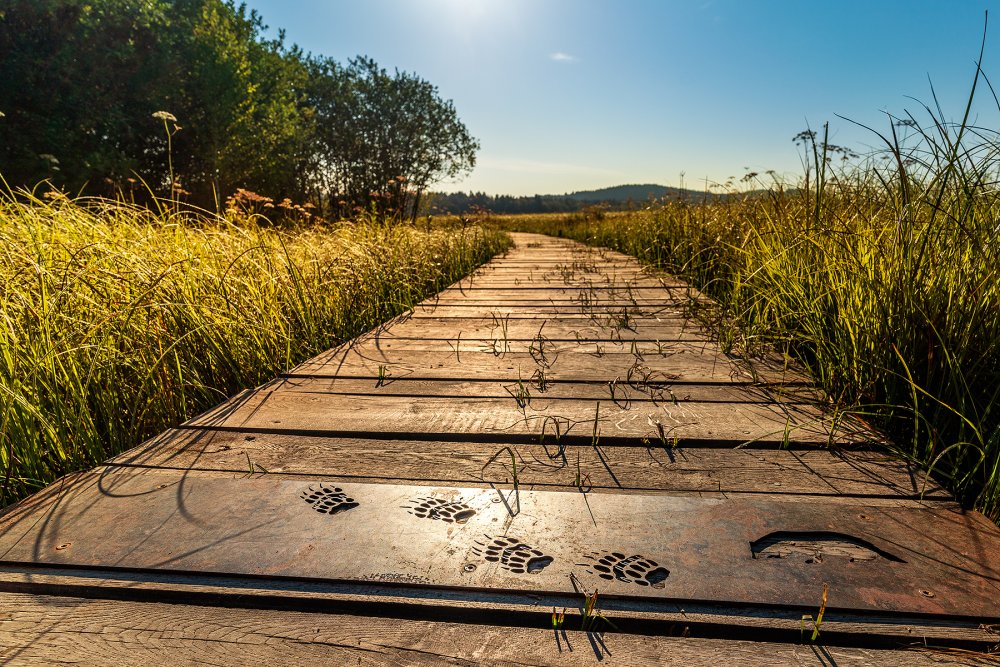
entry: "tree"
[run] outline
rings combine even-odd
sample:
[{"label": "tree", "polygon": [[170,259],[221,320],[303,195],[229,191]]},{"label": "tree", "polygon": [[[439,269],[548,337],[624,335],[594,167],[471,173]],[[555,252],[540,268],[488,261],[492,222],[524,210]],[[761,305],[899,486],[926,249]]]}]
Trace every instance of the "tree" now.
[{"label": "tree", "polygon": [[7,0],[0,4],[0,143],[0,172],[10,185],[31,187],[44,180],[72,192],[111,195],[130,188],[129,182],[141,177],[156,193],[169,194],[168,144],[163,125],[152,114],[168,111],[182,128],[172,138],[173,170],[190,203],[209,208],[238,188],[262,191],[274,197],[303,198],[312,156],[311,111],[304,105],[308,74],[301,51],[285,48],[282,39],[266,40],[261,36],[265,28],[257,14],[227,0]]},{"label": "tree", "polygon": [[172,66],[178,73],[176,90],[168,107],[184,128],[174,139],[176,169],[191,201],[210,208],[239,188],[265,193],[274,198],[302,198],[305,193],[312,139],[310,110],[304,105],[308,74],[301,51],[284,47],[283,36],[269,41],[260,36],[266,28],[257,13],[221,0],[177,0],[175,8],[178,18],[187,28],[172,32]]},{"label": "tree", "polygon": [[422,196],[430,185],[445,178],[452,178],[472,169],[479,145],[459,119],[452,103],[441,99],[436,87],[415,75],[397,70],[392,76],[368,57],[357,57],[344,67],[328,59],[314,61],[310,102],[315,111],[319,163],[325,171],[325,179],[330,192],[343,207],[375,207],[376,212],[415,216]]},{"label": "tree", "polygon": [[11,185],[33,186],[44,179],[72,191],[86,190],[98,194],[110,194],[135,172],[144,170],[154,126],[150,114],[157,110],[161,91],[167,86],[162,66],[164,56],[160,36],[169,28],[168,3],[162,0],[105,0],[96,3],[79,0],[9,0],[0,5],[0,109],[6,116],[0,120],[0,172]]}]

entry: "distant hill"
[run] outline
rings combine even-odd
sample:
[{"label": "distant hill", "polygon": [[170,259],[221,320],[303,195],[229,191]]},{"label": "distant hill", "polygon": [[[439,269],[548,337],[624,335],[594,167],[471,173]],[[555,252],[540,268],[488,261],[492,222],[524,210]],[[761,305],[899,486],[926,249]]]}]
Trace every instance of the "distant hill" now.
[{"label": "distant hill", "polygon": [[655,184],[627,184],[594,190],[574,192],[565,196],[574,200],[594,203],[599,202],[625,202],[629,200],[636,202],[643,202],[651,198],[658,199],[669,196],[675,196],[681,192],[679,189]]},{"label": "distant hill", "polygon": [[528,196],[490,195],[483,193],[435,193],[431,195],[430,204],[432,210],[456,214],[468,212],[476,208],[485,209],[495,213],[529,213],[574,212],[600,203],[615,211],[645,205],[649,200],[680,199],[699,201],[718,198],[720,195],[699,191],[682,189],[655,184],[627,184],[594,190],[576,192],[560,195],[536,195]]}]

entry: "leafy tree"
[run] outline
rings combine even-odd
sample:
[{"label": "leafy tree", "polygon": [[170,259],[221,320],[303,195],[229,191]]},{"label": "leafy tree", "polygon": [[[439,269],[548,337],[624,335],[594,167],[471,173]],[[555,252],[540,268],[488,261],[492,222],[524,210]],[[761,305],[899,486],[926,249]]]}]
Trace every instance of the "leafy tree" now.
[{"label": "leafy tree", "polygon": [[167,2],[155,0],[104,0],[100,3],[69,0],[5,0],[0,6],[0,111],[6,115],[0,120],[0,173],[13,185],[33,185],[46,179],[63,188],[109,194],[135,171],[142,170],[151,138],[143,125],[157,106],[163,85],[161,35],[168,27]]},{"label": "leafy tree", "polygon": [[451,178],[472,169],[479,145],[459,119],[452,103],[441,99],[435,86],[413,74],[397,71],[392,76],[370,58],[358,57],[344,67],[328,59],[312,62],[313,80],[311,103],[315,109],[319,164],[324,168],[327,188],[346,207],[374,206],[379,212],[416,215],[423,194],[431,184],[444,178]]},{"label": "leafy tree", "polygon": [[273,197],[304,197],[311,134],[310,127],[311,112],[304,106],[308,73],[299,50],[284,48],[283,39],[265,40],[260,34],[266,29],[257,13],[216,0],[184,0],[177,5],[188,29],[175,32],[172,52],[179,85],[171,110],[184,128],[175,138],[177,169],[192,201],[209,206],[240,188],[264,192]]}]

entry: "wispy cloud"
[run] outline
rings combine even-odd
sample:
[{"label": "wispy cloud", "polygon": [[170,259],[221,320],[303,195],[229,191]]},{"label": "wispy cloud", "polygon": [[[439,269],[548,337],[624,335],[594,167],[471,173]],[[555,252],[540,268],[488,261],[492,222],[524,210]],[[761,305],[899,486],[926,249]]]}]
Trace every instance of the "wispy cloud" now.
[{"label": "wispy cloud", "polygon": [[567,53],[558,51],[552,53],[549,55],[550,59],[556,62],[567,63],[574,63],[578,62],[578,58]]}]

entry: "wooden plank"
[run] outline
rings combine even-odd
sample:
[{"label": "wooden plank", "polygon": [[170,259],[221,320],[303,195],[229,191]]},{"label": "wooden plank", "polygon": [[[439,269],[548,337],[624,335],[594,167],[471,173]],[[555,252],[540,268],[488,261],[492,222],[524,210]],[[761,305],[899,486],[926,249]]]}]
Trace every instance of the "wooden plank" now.
[{"label": "wooden plank", "polygon": [[574,262],[623,263],[627,262],[640,263],[636,257],[620,253],[610,249],[590,247],[582,244],[545,248],[528,248],[521,246],[493,258],[492,262],[500,263],[532,260],[536,261],[559,262],[565,263]]},{"label": "wooden plank", "polygon": [[538,335],[540,327],[544,323],[543,335],[550,340],[595,341],[627,341],[638,340],[663,342],[681,340],[710,341],[713,337],[702,327],[693,321],[666,320],[657,322],[640,320],[631,328],[615,329],[597,325],[584,319],[577,321],[550,320],[546,321],[511,319],[505,321],[501,318],[465,319],[427,317],[415,318],[404,316],[387,323],[378,329],[378,337],[394,336],[454,339],[458,337],[495,340],[514,339],[531,340]]},{"label": "wooden plank", "polygon": [[367,434],[390,435],[404,439],[455,439],[495,442],[510,439],[516,442],[536,440],[544,434],[553,441],[558,436],[567,441],[592,441],[596,422],[601,443],[608,445],[639,444],[639,440],[705,446],[816,446],[833,442],[843,445],[871,443],[872,435],[851,422],[843,421],[831,436],[832,419],[810,405],[774,406],[763,404],[677,403],[662,404],[634,403],[627,409],[611,404],[587,401],[552,401],[534,398],[522,409],[515,399],[469,399],[458,401],[449,398],[425,397],[416,402],[410,397],[378,396],[357,396],[349,398],[276,389],[245,393],[185,423],[184,427],[292,433],[336,437],[363,437]]},{"label": "wooden plank", "polygon": [[525,266],[504,268],[490,266],[472,275],[474,279],[493,285],[498,279],[526,282],[550,282],[558,284],[597,285],[613,285],[642,284],[643,279],[650,279],[649,284],[659,284],[649,271],[625,268],[596,272],[587,272],[564,269]]},{"label": "wooden plank", "polygon": [[545,274],[562,279],[576,279],[583,280],[594,279],[603,280],[609,277],[628,278],[656,277],[657,271],[638,264],[599,265],[588,262],[579,262],[551,263],[524,261],[526,262],[490,263],[477,270],[474,275],[501,275],[513,278],[533,274],[537,276]]},{"label": "wooden plank", "polygon": [[497,257],[490,262],[489,266],[516,266],[528,264],[537,264],[546,266],[571,267],[583,267],[579,270],[589,270],[593,268],[624,266],[640,268],[644,265],[635,258],[622,255],[602,257],[595,253],[582,252],[576,253],[561,251],[557,251],[553,253],[534,253],[516,252]]},{"label": "wooden plank", "polygon": [[[295,367],[289,375],[376,377],[424,379],[437,378],[449,380],[470,379],[490,379],[516,381],[520,378],[526,381],[540,373],[552,380],[602,382],[619,381],[644,384],[697,383],[744,384],[813,384],[809,378],[799,372],[766,362],[744,362],[720,354],[690,348],[650,355],[637,356],[629,353],[606,352],[601,355],[548,353],[543,342],[539,342],[537,354],[510,352],[499,354],[475,351],[463,353],[410,350],[395,351],[372,344],[361,344],[324,353]],[[497,350],[504,350],[503,338],[496,342]]]},{"label": "wooden plank", "polygon": [[[687,309],[699,299],[681,294],[672,295],[659,295],[647,298],[641,297],[630,298],[625,296],[594,297],[583,300],[576,298],[558,298],[554,295],[539,298],[519,297],[502,294],[495,295],[489,294],[480,297],[469,291],[466,296],[456,295],[446,295],[439,298],[431,298],[415,305],[413,309],[434,307],[439,308],[467,308],[477,307],[488,312],[490,308],[524,308],[530,310],[542,310],[558,314],[564,313],[571,314],[575,313],[605,315],[614,312],[620,313],[626,307],[631,314],[633,311],[653,314],[661,318],[667,317],[670,310],[679,311],[682,316],[688,313]],[[701,299],[700,303],[709,304],[709,300]]]},{"label": "wooden plank", "polygon": [[699,293],[697,289],[689,285],[680,283],[661,283],[655,280],[633,285],[608,285],[576,286],[559,283],[533,285],[519,282],[515,284],[511,281],[504,281],[496,285],[477,280],[470,285],[470,278],[466,277],[445,288],[440,294],[450,296],[463,296],[474,297],[480,294],[498,292],[508,295],[512,298],[538,298],[538,295],[550,295],[568,299],[576,299],[581,293],[592,294],[596,297],[623,297],[648,298],[654,295],[667,295],[675,298],[678,294]]},{"label": "wooden plank", "polygon": [[483,313],[482,317],[490,317],[491,311],[506,312],[548,313],[556,317],[566,315],[584,315],[606,320],[617,314],[626,313],[633,318],[646,318],[665,319],[686,318],[688,313],[684,310],[687,300],[676,300],[672,302],[661,299],[656,302],[640,303],[625,300],[614,303],[586,303],[578,301],[553,302],[545,300],[508,302],[489,299],[483,300],[464,299],[458,300],[447,300],[429,299],[413,306],[414,311],[423,311],[437,309],[443,312],[452,311],[463,313],[475,311]]},{"label": "wooden plank", "polygon": [[529,253],[518,253],[493,259],[489,264],[490,267],[501,267],[541,266],[549,268],[571,267],[578,270],[587,271],[610,269],[620,267],[633,267],[640,268],[644,266],[639,260],[628,256],[602,258],[592,254],[582,254],[575,256],[558,253],[546,255],[533,255]]},{"label": "wooden plank", "polygon": [[603,306],[585,307],[578,305],[561,305],[541,304],[537,305],[475,304],[470,305],[454,304],[437,304],[432,303],[418,304],[413,307],[414,317],[459,318],[487,318],[503,316],[512,319],[571,320],[588,319],[602,326],[612,327],[626,318],[630,321],[650,319],[654,321],[675,320],[683,321],[688,319],[679,306],[661,305],[655,307],[641,306]]},{"label": "wooden plank", "polygon": [[722,351],[716,342],[708,340],[690,340],[657,342],[649,341],[595,341],[568,339],[554,339],[547,336],[547,326],[540,332],[535,328],[535,335],[528,338],[500,338],[493,336],[482,338],[467,337],[463,331],[453,332],[452,336],[445,338],[418,336],[398,336],[391,330],[375,333],[364,334],[327,352],[332,355],[351,349],[357,349],[378,354],[384,351],[418,351],[441,352],[460,355],[469,352],[487,352],[496,356],[493,351],[499,341],[505,344],[502,354],[513,353],[526,354],[543,352],[547,355],[567,353],[585,355],[598,360],[608,353],[627,354],[644,358],[676,354],[717,355]]},{"label": "wooden plank", "polygon": [[714,666],[721,664],[867,667],[871,665],[902,666],[943,665],[955,659],[945,652],[900,651],[674,637],[658,637],[607,632],[592,634],[572,629],[558,634],[546,629],[428,621],[343,614],[322,614],[270,609],[238,609],[152,602],[115,601],[23,594],[0,594],[0,658],[8,665],[57,664],[94,665],[129,664],[133,665],[196,664],[233,665],[306,663],[354,665],[524,664],[539,665],[570,665],[589,664]]},{"label": "wooden plank", "polygon": [[662,288],[666,286],[688,287],[678,280],[648,273],[621,273],[580,275],[550,271],[519,271],[508,269],[503,271],[484,268],[476,271],[465,278],[454,283],[451,287],[486,287],[493,289],[500,287],[567,287],[593,289],[609,288],[618,289],[635,289],[645,287]]},{"label": "wooden plank", "polygon": [[496,285],[493,280],[482,280],[473,275],[462,279],[444,288],[441,292],[441,296],[456,296],[471,297],[499,293],[515,298],[537,298],[541,296],[568,299],[577,299],[584,295],[589,298],[606,298],[647,299],[656,297],[675,298],[700,294],[699,290],[685,283],[661,281],[647,278],[634,284],[612,284],[596,283],[592,285],[570,285],[559,282],[551,284],[526,284],[522,281],[515,285],[512,280],[498,280]]},{"label": "wooden plank", "polygon": [[436,296],[421,302],[422,305],[432,305],[445,307],[464,306],[485,306],[496,305],[534,308],[552,306],[562,309],[573,307],[585,311],[614,309],[620,311],[624,307],[631,308],[635,307],[650,309],[683,307],[696,300],[678,292],[672,294],[638,295],[629,296],[617,293],[613,295],[594,295],[583,298],[576,296],[558,295],[546,290],[531,291],[527,296],[512,294],[508,291],[484,290],[468,290],[464,296],[455,290],[453,294],[440,293]]},{"label": "wooden plank", "polygon": [[[476,307],[450,307],[418,306],[413,308],[410,316],[414,319],[428,318],[449,320],[464,319],[485,319],[497,317],[512,320],[533,320],[539,325],[546,321],[556,321],[592,323],[611,330],[622,314],[622,310],[607,310],[583,311],[579,309],[523,308],[507,306],[484,305]],[[629,314],[630,322],[664,322],[682,325],[689,320],[678,313],[662,311],[654,317],[639,319]]]},{"label": "wooden plank", "polygon": [[[614,384],[613,392],[609,383],[599,382],[588,383],[551,381],[542,392],[537,382],[522,385],[532,398],[543,398],[551,401],[580,400],[616,404],[622,407],[636,403],[664,403],[683,402],[764,404],[777,405],[816,404],[822,401],[822,395],[813,388],[793,385],[783,386],[702,385],[698,384],[675,385],[669,388],[631,386],[624,382]],[[430,397],[450,398],[460,401],[471,398],[493,398],[511,400],[519,389],[517,381],[475,380],[448,380],[390,379],[380,385],[377,378],[286,376],[267,383],[260,390],[284,389],[310,395],[323,394],[348,397],[376,395],[413,398]]]},{"label": "wooden plank", "polygon": [[[1000,532],[983,517],[941,508],[811,504],[752,498],[706,499],[660,495],[580,494],[460,488],[438,488],[350,483],[339,487],[270,476],[230,479],[160,471],[131,474],[118,468],[100,472],[24,512],[15,524],[6,516],[0,541],[4,562],[204,573],[353,582],[418,583],[425,587],[461,589],[472,598],[481,590],[504,590],[547,599],[599,588],[607,597],[656,609],[680,599],[799,608],[813,604],[819,590],[829,583],[831,609],[903,614],[936,614],[986,620],[1000,616],[1000,572],[994,559],[1000,555]],[[754,545],[774,535],[820,535],[817,556],[755,557]],[[490,545],[514,538],[530,546],[539,565],[490,558]],[[830,530],[855,545],[850,559],[821,532]],[[617,561],[631,565],[613,577],[594,564]]]},{"label": "wooden plank", "polygon": [[246,473],[251,465],[274,474],[297,474],[329,479],[464,485],[510,482],[510,469],[491,461],[503,445],[511,448],[517,456],[519,482],[524,488],[578,490],[578,482],[595,491],[638,490],[672,492],[777,493],[823,496],[890,497],[941,499],[950,497],[942,488],[911,465],[878,454],[819,451],[787,451],[644,447],[547,447],[535,444],[499,444],[316,437],[209,431],[173,430],[110,460],[107,464],[190,470],[204,470]]},{"label": "wooden plank", "polygon": [[600,288],[587,289],[583,288],[569,289],[546,288],[542,289],[498,288],[484,287],[463,290],[452,288],[443,290],[425,300],[428,303],[466,303],[481,302],[504,303],[512,302],[529,304],[546,303],[577,305],[609,303],[616,306],[649,303],[678,303],[685,304],[697,298],[692,290],[675,288],[670,290],[661,288],[624,290],[620,289]]}]

